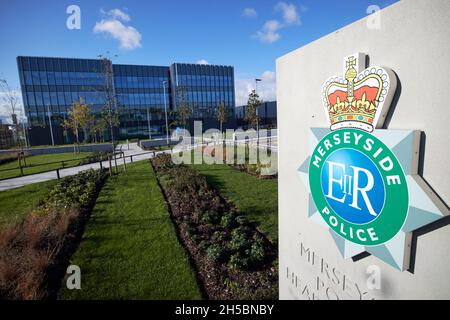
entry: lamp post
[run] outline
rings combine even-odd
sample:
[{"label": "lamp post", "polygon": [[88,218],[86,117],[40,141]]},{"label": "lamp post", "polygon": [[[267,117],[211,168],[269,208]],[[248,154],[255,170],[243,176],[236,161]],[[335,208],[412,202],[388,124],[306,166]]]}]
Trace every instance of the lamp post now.
[{"label": "lamp post", "polygon": [[166,140],[168,146],[169,144],[169,134],[168,123],[167,110],[166,93],[166,85],[167,81],[164,80],[163,82],[164,98],[165,117],[166,133]]},{"label": "lamp post", "polygon": [[[258,145],[259,143],[259,111],[258,113],[259,109],[259,104],[257,108],[256,108],[257,124],[257,133]],[[255,81],[255,91],[257,95],[257,88],[258,82],[261,82],[262,80],[258,78],[256,78]]]},{"label": "lamp post", "polygon": [[147,105],[147,116],[148,132],[148,136],[150,140],[151,138],[151,132],[150,117],[149,107]]},{"label": "lamp post", "polygon": [[51,137],[52,145],[52,146],[56,145],[54,143],[54,139],[52,127],[51,116],[50,111],[49,104],[47,104],[47,112],[49,123]]}]

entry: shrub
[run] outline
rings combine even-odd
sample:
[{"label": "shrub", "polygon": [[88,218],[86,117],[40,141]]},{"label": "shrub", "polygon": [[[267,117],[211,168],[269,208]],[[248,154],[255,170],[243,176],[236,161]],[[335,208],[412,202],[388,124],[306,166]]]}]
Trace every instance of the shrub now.
[{"label": "shrub", "polygon": [[155,169],[160,170],[161,170],[173,167],[173,162],[170,155],[166,153],[162,153],[153,158],[152,162],[155,167]]},{"label": "shrub", "polygon": [[105,171],[101,170],[96,171],[92,169],[78,173],[73,176],[66,177],[52,189],[36,210],[35,214],[39,213],[44,214],[56,208],[61,209],[78,208],[87,206],[91,200],[93,194],[106,177]]},{"label": "shrub", "polygon": [[224,241],[226,237],[226,233],[223,231],[216,231],[213,235],[211,239],[212,241],[216,243],[220,243]]},{"label": "shrub", "polygon": [[220,225],[224,228],[230,229],[234,227],[236,224],[236,220],[234,214],[230,213],[226,213],[228,214],[223,215],[221,219]]},{"label": "shrub", "polygon": [[202,216],[201,222],[205,224],[210,224],[214,225],[218,224],[220,220],[219,220],[220,218],[217,212],[209,211],[207,212],[205,212]]},{"label": "shrub", "polygon": [[243,251],[250,246],[250,242],[247,237],[244,227],[240,227],[235,229],[232,231],[232,237],[230,243],[230,248],[233,250],[239,251]]},{"label": "shrub", "polygon": [[253,266],[258,266],[264,261],[265,255],[265,251],[263,246],[262,243],[258,242],[255,241],[251,246],[249,257]]},{"label": "shrub", "polygon": [[206,250],[207,257],[213,261],[214,262],[222,262],[225,256],[225,251],[223,247],[217,244],[212,244],[214,245],[209,246]]},{"label": "shrub", "polygon": [[247,257],[243,254],[239,252],[238,252],[230,256],[230,258],[229,263],[231,267],[241,269],[247,269],[249,266],[249,258]]},{"label": "shrub", "polygon": [[209,246],[209,241],[205,240],[201,240],[199,244],[199,248],[203,250],[206,250]]}]

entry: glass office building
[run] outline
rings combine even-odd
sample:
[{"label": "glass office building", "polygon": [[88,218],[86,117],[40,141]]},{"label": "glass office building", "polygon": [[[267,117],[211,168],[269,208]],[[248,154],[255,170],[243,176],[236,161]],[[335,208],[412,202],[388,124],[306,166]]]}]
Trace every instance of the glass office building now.
[{"label": "glass office building", "polygon": [[[52,131],[55,144],[70,143],[74,141],[73,133],[64,131],[61,125],[68,116],[68,111],[74,102],[82,98],[85,103],[91,106],[94,114],[99,118],[106,103],[106,86],[112,90],[116,106],[120,115],[120,125],[116,130],[115,136],[121,139],[132,138],[145,138],[165,135],[166,130],[165,121],[166,109],[171,130],[175,128],[176,110],[181,98],[189,103],[192,110],[189,128],[194,120],[202,120],[204,129],[218,126],[215,114],[219,105],[222,101],[228,109],[228,122],[225,127],[234,127],[234,68],[229,66],[186,64],[175,63],[168,67],[162,66],[121,65],[113,64],[108,60],[34,57],[18,57],[17,61],[25,110],[29,125],[30,145],[52,144],[50,131]],[[104,131],[105,140],[109,139],[109,130]]]},{"label": "glass office building", "polygon": [[[269,101],[267,102],[262,102],[258,108],[258,115],[260,119],[259,124],[261,128],[265,128],[269,129],[277,128],[277,101]],[[236,125],[245,129],[247,129],[251,127],[245,119],[246,112],[248,107],[245,105],[241,106],[237,106],[235,110]]]},{"label": "glass office building", "polygon": [[[193,117],[197,119],[214,118],[215,111],[222,101],[229,109],[228,116],[234,119],[234,71],[232,67],[227,67],[210,65],[188,64],[182,64],[176,63],[170,66],[171,82],[171,88],[177,88],[181,91],[190,105],[195,106],[193,113]],[[172,97],[175,109],[181,94],[177,94],[177,90],[172,90]]]}]

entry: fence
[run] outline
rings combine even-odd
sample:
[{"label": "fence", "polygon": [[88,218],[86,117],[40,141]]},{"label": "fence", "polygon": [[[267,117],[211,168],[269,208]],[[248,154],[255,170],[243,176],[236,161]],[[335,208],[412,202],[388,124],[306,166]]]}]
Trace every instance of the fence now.
[{"label": "fence", "polygon": [[[22,165],[23,158],[20,155],[18,158],[19,166],[17,167],[5,169],[0,170],[0,173],[3,172],[15,170],[19,170],[21,175],[13,177],[0,180],[5,180],[42,173],[55,172],[58,179],[61,177],[60,170],[66,169],[78,166],[67,166],[66,164],[69,162],[84,160],[89,158],[78,158],[74,159],[51,162],[44,163],[40,164],[28,165]],[[133,157],[135,158],[144,155],[150,154],[155,155],[155,151],[146,152],[130,155],[125,156],[124,152],[121,151],[107,156],[100,156],[100,160],[96,161],[92,161],[84,165],[92,165],[99,164],[99,168],[103,170],[104,166],[103,163],[108,161],[110,174],[112,174],[113,166],[112,164],[114,163],[115,172],[118,173],[118,160],[123,159],[124,168],[126,171],[126,159],[129,158],[131,164],[133,161]],[[30,168],[34,168],[42,166],[54,165],[52,164],[60,164],[60,166],[53,168],[49,170],[45,170],[38,172],[28,174],[24,173],[24,169]]]}]

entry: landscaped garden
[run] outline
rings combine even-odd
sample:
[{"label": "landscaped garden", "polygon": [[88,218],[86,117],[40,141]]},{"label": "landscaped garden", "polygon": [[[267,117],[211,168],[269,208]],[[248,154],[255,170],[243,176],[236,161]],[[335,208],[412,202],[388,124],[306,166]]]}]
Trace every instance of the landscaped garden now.
[{"label": "landscaped garden", "polygon": [[[104,171],[89,170],[70,177],[65,178],[52,186],[50,184],[40,185],[45,187],[47,192],[40,194],[41,199],[36,203],[37,197],[31,199],[30,204],[36,204],[29,207],[21,205],[17,212],[22,218],[0,230],[0,299],[45,299],[55,297],[62,277],[68,264],[68,260],[75,249],[83,232],[84,225],[106,176]],[[28,201],[23,196],[21,201]],[[10,196],[12,191],[6,191]],[[29,212],[24,214],[25,209]]]},{"label": "landscaped garden", "polygon": [[278,201],[277,192],[278,184],[276,179],[260,179],[252,174],[248,174],[235,169],[231,166],[218,164],[214,165],[200,164],[202,165],[192,165],[199,173],[206,177],[208,183],[220,191],[221,195],[235,204],[241,215],[245,216],[263,233],[276,245],[278,241]]},{"label": "landscaped garden", "polygon": [[20,222],[33,208],[37,207],[44,197],[50,192],[54,185],[58,183],[57,179],[48,181],[32,184],[23,187],[2,191],[0,193],[0,233],[2,229]]},{"label": "landscaped garden", "polygon": [[[275,179],[262,179],[257,175],[226,165],[174,165],[169,154],[160,154],[150,162],[142,161],[127,165],[127,170],[108,178],[104,171],[88,171],[60,180],[55,180],[6,191],[0,192],[0,201],[5,204],[0,210],[0,298],[27,299],[59,298],[64,299],[272,299],[278,298],[277,221],[277,184]],[[65,268],[70,264],[79,266],[81,271],[81,290],[70,290],[66,288]]]},{"label": "landscaped garden", "polygon": [[127,165],[127,171],[109,179],[102,190],[94,208],[79,249],[71,259],[71,263],[80,266],[82,274],[82,290],[70,290],[63,288],[60,294],[61,299],[198,299],[202,297],[194,272],[189,263],[187,255],[179,243],[163,197],[151,167],[147,160]]},{"label": "landscaped garden", "polygon": [[243,215],[239,211],[234,204],[221,197],[217,190],[209,185],[206,179],[191,167],[183,165],[173,165],[170,155],[162,154],[154,158],[152,162],[171,209],[172,216],[181,241],[193,260],[202,285],[209,299],[275,299],[278,295],[278,288],[277,247]]},{"label": "landscaped garden", "polygon": [[[263,174],[269,172],[263,170],[268,167],[258,163],[254,164],[249,163],[249,148],[242,146],[234,146],[234,163],[232,164],[196,164],[192,166],[207,179],[208,183],[220,191],[221,195],[235,204],[241,214],[245,216],[262,232],[270,239],[273,244],[277,245],[278,241],[278,184],[275,173],[271,175]],[[192,158],[196,152],[202,152],[204,158],[216,155],[214,147],[209,156],[204,154],[205,146],[192,152]],[[224,146],[223,149],[224,160],[226,160],[227,148],[233,148],[229,146]],[[243,159],[241,164],[236,164],[241,154]],[[273,159],[277,160],[275,152]]]}]

